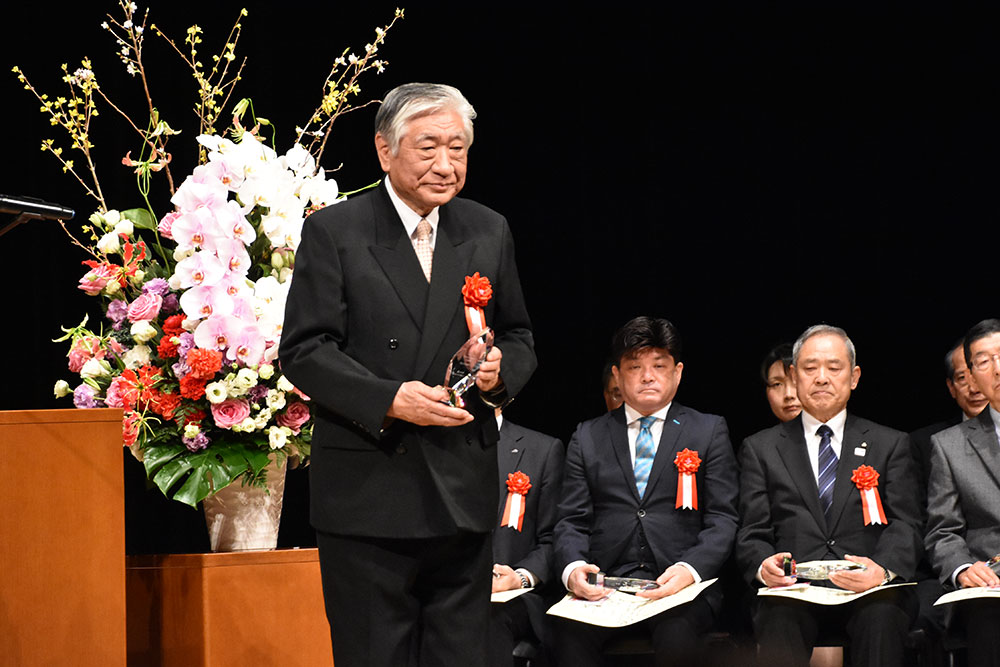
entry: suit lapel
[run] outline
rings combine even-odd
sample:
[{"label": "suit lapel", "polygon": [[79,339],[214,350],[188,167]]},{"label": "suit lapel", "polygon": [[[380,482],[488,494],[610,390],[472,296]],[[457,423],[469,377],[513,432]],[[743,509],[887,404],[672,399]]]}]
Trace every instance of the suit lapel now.
[{"label": "suit lapel", "polygon": [[459,317],[464,321],[461,311],[462,300],[461,295],[465,274],[475,248],[475,243],[451,238],[451,232],[454,228],[447,205],[441,207],[432,265],[432,275],[426,309],[423,318],[422,334],[415,365],[415,377],[424,377],[433,360],[440,350],[443,340],[450,329],[455,318]]},{"label": "suit lapel", "polygon": [[624,405],[611,413],[605,423],[608,430],[608,439],[612,444],[612,449],[621,469],[627,487],[637,502],[639,499],[628,440],[627,427]]},{"label": "suit lapel", "polygon": [[669,409],[664,421],[660,439],[646,488],[646,494],[650,494],[664,470],[674,462],[678,449],[678,445],[683,426],[685,409],[674,401]]},{"label": "suit lapel", "polygon": [[[855,495],[860,496],[856,486],[851,479],[854,470],[865,463],[865,456],[856,454],[856,450],[865,450],[861,446],[868,430],[860,426],[849,412],[846,419],[839,461],[837,467],[837,476],[834,487],[834,495],[831,510],[831,530],[836,527],[850,499]],[[876,471],[882,474],[886,471]]]},{"label": "suit lapel", "polygon": [[383,182],[372,199],[376,229],[376,244],[370,247],[371,252],[392,285],[418,329],[423,326],[428,297],[428,285],[410,239],[405,233],[405,229],[385,189],[388,185]]},{"label": "suit lapel", "polygon": [[803,503],[819,526],[826,530],[826,520],[820,504],[818,488],[806,445],[801,416],[782,425],[781,435],[783,436],[776,453],[785,466],[802,499]]},{"label": "suit lapel", "polygon": [[997,440],[996,432],[989,407],[987,407],[977,417],[966,422],[963,428],[973,448],[982,460],[986,469],[996,484],[1000,487],[1000,445]]}]

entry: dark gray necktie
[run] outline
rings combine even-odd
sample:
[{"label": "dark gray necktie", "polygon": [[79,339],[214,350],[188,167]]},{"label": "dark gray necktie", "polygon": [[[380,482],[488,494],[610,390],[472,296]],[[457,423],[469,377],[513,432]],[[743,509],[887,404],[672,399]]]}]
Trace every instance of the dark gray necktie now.
[{"label": "dark gray necktie", "polygon": [[829,515],[833,500],[833,492],[836,479],[836,470],[838,458],[834,452],[831,443],[832,429],[824,423],[818,429],[816,433],[821,437],[818,454],[818,464],[819,474],[818,479],[819,497],[824,514],[829,522]]}]

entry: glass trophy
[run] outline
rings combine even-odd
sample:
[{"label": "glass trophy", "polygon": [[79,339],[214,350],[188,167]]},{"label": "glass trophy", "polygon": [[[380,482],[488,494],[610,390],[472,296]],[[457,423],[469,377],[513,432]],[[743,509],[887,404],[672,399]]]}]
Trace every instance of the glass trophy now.
[{"label": "glass trophy", "polygon": [[447,403],[454,407],[464,407],[463,394],[474,385],[479,368],[493,346],[494,336],[493,330],[488,327],[469,338],[453,356],[449,363],[445,377],[445,383],[449,396]]}]

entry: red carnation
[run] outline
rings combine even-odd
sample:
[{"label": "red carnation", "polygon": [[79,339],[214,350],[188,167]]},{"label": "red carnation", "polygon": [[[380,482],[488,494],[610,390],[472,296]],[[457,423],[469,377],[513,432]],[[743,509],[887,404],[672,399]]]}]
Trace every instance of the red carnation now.
[{"label": "red carnation", "polygon": [[203,397],[205,393],[205,386],[208,380],[196,377],[194,373],[190,373],[180,380],[180,394],[185,398],[193,400],[197,400]]},{"label": "red carnation", "polygon": [[162,359],[174,358],[179,356],[178,345],[172,341],[174,336],[165,332],[158,345],[157,350],[158,356]]},{"label": "red carnation", "polygon": [[162,328],[165,336],[178,336],[185,332],[182,326],[185,316],[181,314],[175,314],[165,319]]},{"label": "red carnation", "polygon": [[193,348],[188,352],[185,360],[187,364],[191,369],[191,375],[201,379],[210,379],[221,369],[222,363],[222,353],[217,350],[211,350],[200,348]]}]

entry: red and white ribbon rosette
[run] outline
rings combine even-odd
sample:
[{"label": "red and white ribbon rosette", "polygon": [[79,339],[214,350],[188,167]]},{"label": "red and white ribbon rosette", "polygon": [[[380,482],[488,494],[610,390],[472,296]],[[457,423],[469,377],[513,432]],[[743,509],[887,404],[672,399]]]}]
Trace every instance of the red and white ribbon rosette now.
[{"label": "red and white ribbon rosette", "polygon": [[503,515],[501,521],[501,527],[508,527],[513,528],[520,532],[522,528],[525,511],[526,494],[531,489],[530,477],[521,471],[517,471],[508,475],[507,484],[508,494]]},{"label": "red and white ribbon rosette", "polygon": [[676,454],[674,463],[678,470],[678,487],[675,508],[691,509],[698,510],[698,505],[696,479],[695,474],[699,468],[701,461],[697,452],[686,448]]},{"label": "red and white ribbon rosette", "polygon": [[863,514],[865,525],[880,524],[884,525],[888,524],[883,508],[880,495],[877,489],[879,474],[872,466],[862,465],[853,471],[851,479],[860,491]]},{"label": "red and white ribbon rosette", "polygon": [[473,276],[466,276],[462,292],[464,302],[466,319],[470,335],[475,336],[486,328],[485,314],[483,310],[492,296],[492,287],[488,278],[476,272]]}]

